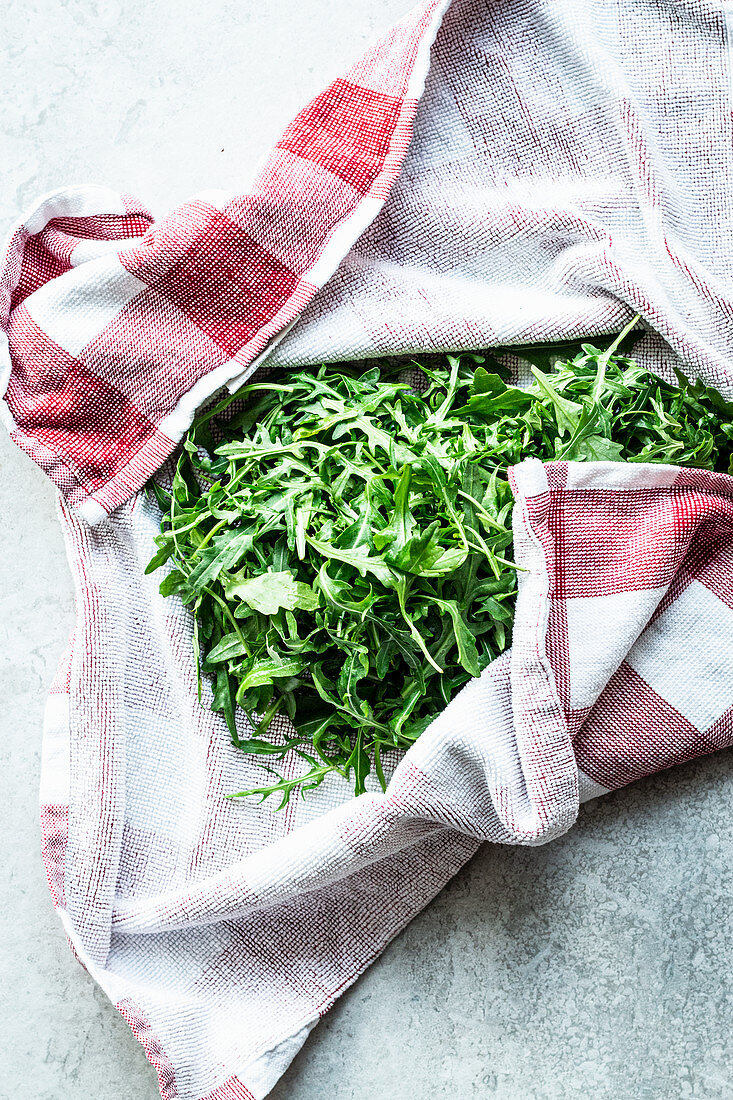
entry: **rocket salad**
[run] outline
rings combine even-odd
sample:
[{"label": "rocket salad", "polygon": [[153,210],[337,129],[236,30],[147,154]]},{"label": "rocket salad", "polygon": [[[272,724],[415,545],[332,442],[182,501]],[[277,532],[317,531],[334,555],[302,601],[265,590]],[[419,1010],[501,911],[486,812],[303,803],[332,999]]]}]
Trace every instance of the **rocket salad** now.
[{"label": "rocket salad", "polygon": [[[408,748],[461,687],[510,644],[517,571],[512,563],[511,496],[506,469],[524,458],[659,462],[729,471],[733,410],[716,391],[679,376],[676,386],[651,375],[624,352],[635,320],[608,346],[519,350],[532,372],[531,386],[517,387],[495,353],[434,356],[410,365],[421,385],[404,379],[395,365],[336,364],[269,377],[246,386],[197,417],[183,442],[169,489],[150,482],[163,514],[157,552],[146,571],[172,564],[159,588],[165,597],[176,593],[192,611],[197,672],[213,681],[212,709],[224,715],[235,746],[262,759],[268,780],[247,794],[276,795],[283,806],[294,791],[314,789],[333,771],[349,779],[358,795],[371,772],[384,787],[384,755]],[[276,765],[291,750],[304,761],[301,774],[282,778]],[[234,720],[237,706],[249,717],[250,734],[242,736]]]}]

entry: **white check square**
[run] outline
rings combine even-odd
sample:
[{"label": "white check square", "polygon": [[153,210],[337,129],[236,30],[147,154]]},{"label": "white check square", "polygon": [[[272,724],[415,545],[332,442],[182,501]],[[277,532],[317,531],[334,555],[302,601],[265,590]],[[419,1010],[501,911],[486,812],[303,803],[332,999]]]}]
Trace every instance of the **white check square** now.
[{"label": "white check square", "polygon": [[623,592],[600,596],[571,598],[566,600],[567,626],[568,630],[570,706],[572,710],[587,708],[594,704],[611,677],[619,667],[666,592],[666,587],[657,587],[649,590]]},{"label": "white check square", "polygon": [[707,730],[733,703],[733,611],[705,586],[698,581],[693,581],[658,619],[645,630],[627,658],[628,663],[658,695],[664,699],[701,732]]}]

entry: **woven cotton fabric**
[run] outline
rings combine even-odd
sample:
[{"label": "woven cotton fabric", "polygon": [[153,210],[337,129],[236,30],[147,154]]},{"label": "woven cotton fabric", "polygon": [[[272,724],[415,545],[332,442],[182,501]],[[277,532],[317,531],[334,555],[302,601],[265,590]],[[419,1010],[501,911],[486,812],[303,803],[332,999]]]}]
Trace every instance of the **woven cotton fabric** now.
[{"label": "woven cotton fabric", "polygon": [[379,353],[522,342],[612,331],[639,310],[649,330],[640,355],[659,371],[680,366],[731,393],[731,127],[727,39],[719,4],[458,1],[421,4],[292,122],[244,196],[208,192],[156,223],[139,201],[93,187],[60,191],[42,201],[11,236],[2,277],[2,319],[7,337],[5,419],[13,437],[53,479],[63,494],[60,512],[77,593],[77,625],[47,703],[41,800],[43,853],[55,906],[77,955],[124,1015],[157,1069],[163,1100],[258,1100],[267,1094],[323,1012],[483,842],[542,844],[572,826],[580,802],[733,741],[733,479],[661,466],[525,462],[513,471],[515,556],[521,567],[513,647],[457,697],[394,768],[387,794],[373,790],[357,799],[336,779],[282,811],[225,797],[260,782],[260,766],[234,749],[224,723],[197,699],[190,615],[144,574],[160,517],[140,488],[173,450],[198,406],[224,385],[235,386],[264,360],[284,366]]}]

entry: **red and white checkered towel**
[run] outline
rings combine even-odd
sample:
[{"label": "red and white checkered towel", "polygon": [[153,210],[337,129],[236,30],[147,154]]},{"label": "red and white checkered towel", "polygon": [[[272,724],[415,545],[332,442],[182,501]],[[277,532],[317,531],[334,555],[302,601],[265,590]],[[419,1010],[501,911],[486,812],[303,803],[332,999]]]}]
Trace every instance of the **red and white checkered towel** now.
[{"label": "red and white checkered towel", "polygon": [[5,416],[13,438],[48,472],[64,494],[61,515],[77,591],[77,626],[48,702],[41,792],[44,856],[55,905],[78,956],[121,1010],[157,1068],[165,1100],[239,1100],[264,1096],[334,999],[485,840],[537,845],[571,826],[581,800],[733,742],[733,479],[662,466],[525,462],[513,471],[515,554],[522,568],[513,649],[467,686],[398,765],[386,795],[374,791],[355,800],[337,779],[283,811],[223,797],[258,782],[259,766],[233,748],[223,723],[196,699],[189,614],[144,575],[159,517],[138,489],[175,447],[200,402],[250,373],[264,352],[283,366],[372,353],[548,339],[613,330],[638,309],[652,330],[641,352],[659,371],[679,364],[733,393],[733,149],[723,5],[586,0],[432,1],[422,3],[290,125],[245,195],[202,194],[156,224],[137,202],[91,186],[57,192],[39,204],[10,239],[2,280],[2,315],[9,346]]}]

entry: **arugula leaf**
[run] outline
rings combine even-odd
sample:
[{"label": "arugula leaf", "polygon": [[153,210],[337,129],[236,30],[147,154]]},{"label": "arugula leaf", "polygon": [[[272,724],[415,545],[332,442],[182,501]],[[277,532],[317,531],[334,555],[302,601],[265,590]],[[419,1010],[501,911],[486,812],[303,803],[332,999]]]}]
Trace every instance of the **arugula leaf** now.
[{"label": "arugula leaf", "polygon": [[571,454],[565,456],[574,460],[597,461],[610,461],[617,462],[622,459],[624,449],[622,444],[598,435],[590,435],[578,443]]},{"label": "arugula leaf", "polygon": [[392,572],[382,560],[371,555],[365,550],[359,547],[352,550],[342,549],[326,541],[307,536],[307,543],[321,555],[349,565],[356,569],[362,577],[367,573],[371,573],[384,584],[390,585],[392,579]]},{"label": "arugula leaf", "polygon": [[237,633],[229,633],[211,650],[208,653],[206,658],[207,663],[214,664],[226,661],[247,654],[247,648],[246,644]]},{"label": "arugula leaf", "polygon": [[562,438],[566,432],[574,432],[584,407],[580,403],[567,399],[560,394],[556,381],[543,373],[538,367],[534,366],[531,371],[537,381],[540,391],[548,400],[554,410],[558,436]]},{"label": "arugula leaf", "polygon": [[166,563],[172,555],[175,548],[173,542],[165,541],[162,546],[153,557],[147,565],[143,574],[148,575]]},{"label": "arugula leaf", "polygon": [[302,672],[305,666],[303,661],[295,658],[283,659],[260,659],[252,663],[240,682],[240,691],[245,693],[247,689],[273,683],[274,680],[285,679],[295,676]]},{"label": "arugula leaf", "polygon": [[479,657],[474,636],[469,629],[462,614],[455,601],[451,600],[440,600],[433,596],[433,601],[449,614],[451,620],[457,643],[460,663],[469,674],[475,677],[480,675]]},{"label": "arugula leaf", "polygon": [[320,604],[319,598],[310,585],[300,581],[295,581],[290,571],[266,572],[252,578],[236,574],[225,584],[225,593],[228,600],[240,600],[263,615],[273,615],[281,608],[292,610],[299,609],[313,612]]}]

